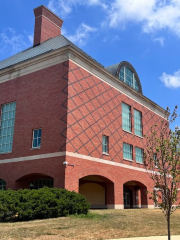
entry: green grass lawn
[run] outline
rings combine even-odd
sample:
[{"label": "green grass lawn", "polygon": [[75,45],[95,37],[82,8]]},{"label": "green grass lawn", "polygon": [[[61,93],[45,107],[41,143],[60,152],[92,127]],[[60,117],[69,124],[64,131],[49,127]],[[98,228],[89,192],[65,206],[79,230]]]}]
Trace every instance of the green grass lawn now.
[{"label": "green grass lawn", "polygon": [[[117,238],[134,237],[160,235],[167,235],[166,224],[166,220],[164,216],[160,210],[134,209],[129,209],[125,210],[91,210],[87,216],[79,215],[81,216],[76,216],[64,217],[55,219],[39,220],[26,222],[8,223],[0,223],[0,239],[9,240],[21,239],[32,240],[62,240],[60,239],[67,240],[99,240]],[[171,219],[171,233],[174,235],[180,235],[180,209],[176,210]]]}]

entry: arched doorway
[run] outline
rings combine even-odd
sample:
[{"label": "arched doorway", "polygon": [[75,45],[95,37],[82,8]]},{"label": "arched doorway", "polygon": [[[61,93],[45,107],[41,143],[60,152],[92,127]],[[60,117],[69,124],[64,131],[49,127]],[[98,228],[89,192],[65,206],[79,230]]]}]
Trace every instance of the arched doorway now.
[{"label": "arched doorway", "polygon": [[129,181],[125,183],[124,182],[123,188],[124,206],[125,209],[130,208],[147,208],[147,187],[143,184],[137,181]]},{"label": "arched doorway", "polygon": [[101,176],[95,175],[92,175],[84,177],[80,179],[79,180],[79,193],[85,196],[87,200],[91,205],[91,208],[102,209],[108,208],[108,205],[113,204],[114,204],[114,184],[108,179]]},{"label": "arched doorway", "polygon": [[17,180],[16,181],[16,185],[17,189],[21,188],[23,189],[27,188],[32,189],[37,189],[41,188],[45,186],[49,187],[53,187],[54,183],[54,179],[51,177],[45,174],[39,173],[32,173],[34,174],[29,174],[22,177]]}]

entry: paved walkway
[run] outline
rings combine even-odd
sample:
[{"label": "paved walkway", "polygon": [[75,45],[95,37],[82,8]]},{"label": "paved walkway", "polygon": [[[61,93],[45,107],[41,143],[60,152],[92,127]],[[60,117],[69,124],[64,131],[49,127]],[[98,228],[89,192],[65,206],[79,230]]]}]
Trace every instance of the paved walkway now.
[{"label": "paved walkway", "polygon": [[[168,240],[168,237],[166,236],[152,236],[150,237],[142,237],[128,238],[113,239],[107,239],[110,240]],[[171,240],[180,240],[180,235],[173,235],[175,236],[171,236]]]}]

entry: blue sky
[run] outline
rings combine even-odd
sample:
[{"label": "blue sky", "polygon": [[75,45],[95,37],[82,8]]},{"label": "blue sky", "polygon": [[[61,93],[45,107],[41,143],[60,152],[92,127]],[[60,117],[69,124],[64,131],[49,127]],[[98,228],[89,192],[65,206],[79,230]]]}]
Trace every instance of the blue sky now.
[{"label": "blue sky", "polygon": [[62,29],[62,33],[77,45],[103,65],[108,66],[125,60],[131,63],[137,71],[142,84],[143,94],[164,108],[169,107],[172,111],[175,105],[179,105],[180,110],[180,25],[180,0],[96,0],[38,0],[34,1],[30,0],[2,0],[0,7],[0,61],[10,56],[31,46],[33,41],[34,23],[34,16],[33,9],[42,4],[49,8],[64,20]]}]

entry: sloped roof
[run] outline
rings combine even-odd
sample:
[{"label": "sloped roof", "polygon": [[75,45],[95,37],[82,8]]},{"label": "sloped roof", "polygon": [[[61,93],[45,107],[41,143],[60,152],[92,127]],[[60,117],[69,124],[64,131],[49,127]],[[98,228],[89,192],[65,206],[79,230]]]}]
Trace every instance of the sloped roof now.
[{"label": "sloped roof", "polygon": [[6,59],[1,61],[0,62],[0,70],[1,70],[19,63],[30,59],[49,52],[52,51],[56,50],[69,45],[73,47],[82,53],[87,57],[95,62],[99,65],[103,67],[102,65],[78,47],[65,37],[63,35],[59,35],[59,36],[52,38],[44,42],[37,46],[33,47],[31,47]]}]

